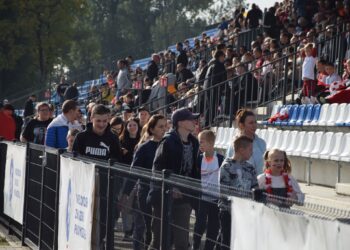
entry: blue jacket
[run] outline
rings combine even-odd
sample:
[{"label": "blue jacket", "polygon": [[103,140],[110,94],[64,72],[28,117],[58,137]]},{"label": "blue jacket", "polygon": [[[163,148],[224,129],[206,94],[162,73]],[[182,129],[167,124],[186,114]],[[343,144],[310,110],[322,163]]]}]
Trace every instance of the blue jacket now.
[{"label": "blue jacket", "polygon": [[66,117],[62,114],[60,114],[50,123],[47,129],[45,143],[45,145],[50,147],[57,148],[66,148],[68,145],[66,138],[70,125]]}]

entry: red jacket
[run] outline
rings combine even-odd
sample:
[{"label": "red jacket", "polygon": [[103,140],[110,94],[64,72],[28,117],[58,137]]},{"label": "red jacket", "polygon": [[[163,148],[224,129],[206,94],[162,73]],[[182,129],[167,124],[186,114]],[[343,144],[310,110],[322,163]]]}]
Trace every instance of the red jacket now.
[{"label": "red jacket", "polygon": [[4,139],[9,140],[14,140],[15,138],[16,125],[15,121],[13,117],[8,115],[3,112],[0,112],[0,137],[4,137]]}]

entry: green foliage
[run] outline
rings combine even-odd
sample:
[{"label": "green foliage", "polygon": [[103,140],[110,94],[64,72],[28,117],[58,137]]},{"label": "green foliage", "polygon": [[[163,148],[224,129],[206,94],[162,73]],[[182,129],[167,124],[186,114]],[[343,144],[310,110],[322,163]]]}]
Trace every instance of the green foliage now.
[{"label": "green foliage", "polygon": [[[49,82],[59,80],[61,72],[54,69],[65,67],[69,69],[68,80],[81,82],[98,76],[106,68],[110,69],[116,66],[113,63],[116,59],[131,55],[136,59],[148,56],[154,51],[164,50],[168,46],[189,37],[197,35],[208,25],[205,21],[197,19],[198,13],[208,8],[214,0],[148,0],[67,0],[0,0],[0,28],[1,32],[0,41],[0,98],[5,98],[12,94],[27,94],[32,90],[48,88]],[[21,89],[25,93],[18,93]]]}]

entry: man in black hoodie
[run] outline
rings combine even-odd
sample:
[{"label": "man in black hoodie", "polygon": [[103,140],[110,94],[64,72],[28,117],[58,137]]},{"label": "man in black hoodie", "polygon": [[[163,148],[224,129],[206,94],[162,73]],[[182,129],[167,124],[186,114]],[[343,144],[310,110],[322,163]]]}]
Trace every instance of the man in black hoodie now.
[{"label": "man in black hoodie", "polygon": [[[118,137],[111,132],[110,127],[108,123],[110,112],[108,108],[101,104],[93,106],[91,117],[91,123],[87,124],[86,130],[78,134],[73,144],[73,152],[76,152],[81,155],[101,160],[114,159],[112,160],[120,161],[121,157],[121,149],[119,143]],[[107,173],[105,169],[100,169],[99,181],[96,187],[99,192],[99,197],[106,197],[107,181],[105,177]],[[106,223],[106,211],[107,205],[105,200],[100,198],[99,207],[100,226]],[[112,197],[108,197],[114,201],[117,201],[118,189],[122,188],[117,184],[122,183],[121,178],[116,178],[116,175],[113,182],[113,187]],[[112,214],[110,226],[108,229],[108,233],[113,240],[114,232],[114,224],[119,213],[116,208]],[[101,248],[106,235],[105,226],[101,226],[99,229],[100,242]],[[106,249],[114,249],[114,240],[107,242]],[[104,172],[104,174],[100,173]]]},{"label": "man in black hoodie", "polygon": [[213,121],[219,108],[221,97],[224,93],[226,87],[223,85],[219,87],[213,87],[227,80],[227,72],[224,64],[225,58],[225,54],[222,50],[217,50],[214,55],[215,60],[210,66],[207,71],[206,78],[204,82],[203,89],[207,89],[212,88],[207,92],[206,99],[206,125],[210,125],[211,121]]},{"label": "man in black hoodie", "polygon": [[[172,170],[172,174],[200,179],[200,172],[196,161],[199,150],[199,142],[192,134],[195,129],[195,121],[199,118],[199,114],[194,114],[186,108],[182,108],[175,111],[172,116],[173,130],[166,134],[161,141],[157,149],[152,170],[159,170],[167,169]],[[186,195],[182,194],[179,188],[173,187],[173,197],[172,222],[179,227],[173,227],[173,243],[176,249],[188,249],[189,236],[188,229],[189,229],[190,215],[192,210],[191,201]],[[152,203],[154,211],[156,217],[160,217],[161,208],[160,199],[160,190],[152,185],[149,195],[149,198]],[[159,249],[160,223],[158,220],[153,220],[152,225],[152,229],[153,237],[151,247],[153,249]],[[184,228],[184,230],[178,229],[180,228]]]}]

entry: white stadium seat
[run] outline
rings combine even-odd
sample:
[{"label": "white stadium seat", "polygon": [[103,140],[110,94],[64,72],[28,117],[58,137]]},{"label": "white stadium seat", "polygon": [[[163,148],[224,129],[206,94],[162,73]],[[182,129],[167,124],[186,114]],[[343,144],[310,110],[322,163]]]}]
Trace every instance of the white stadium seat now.
[{"label": "white stadium seat", "polygon": [[229,136],[230,130],[230,128],[225,127],[224,129],[223,127],[223,132],[222,132],[223,134],[218,143],[216,147],[219,149],[223,149],[225,145],[226,141]]},{"label": "white stadium seat", "polygon": [[302,131],[298,133],[298,138],[295,144],[292,149],[291,148],[290,154],[296,156],[300,155],[300,154],[303,150],[305,147],[307,143],[307,135],[305,131]]},{"label": "white stadium seat", "polygon": [[319,157],[316,158],[324,159],[328,159],[331,152],[334,146],[334,133],[332,132],[328,132],[326,133],[325,134],[324,141],[322,150],[321,151],[319,154]]},{"label": "white stadium seat", "polygon": [[349,162],[350,160],[350,133],[347,133],[345,137],[345,140],[343,150],[341,154],[339,155],[340,157],[340,161],[344,161]]},{"label": "white stadium seat", "polygon": [[224,142],[222,148],[225,149],[229,148],[233,143],[233,140],[235,136],[235,128],[229,128],[229,130]]},{"label": "white stadium seat", "polygon": [[217,131],[216,132],[215,148],[216,146],[216,149],[222,139],[223,137],[224,128],[222,127],[218,127]]},{"label": "white stadium seat", "polygon": [[321,131],[317,132],[316,131],[315,141],[314,141],[312,150],[308,153],[303,155],[306,157],[317,158],[322,149],[323,148],[324,138],[325,133]]},{"label": "white stadium seat", "polygon": [[329,124],[332,125],[338,125],[336,126],[343,125],[346,121],[348,116],[350,116],[349,112],[350,110],[348,108],[350,104],[343,103],[339,105],[338,110],[339,108],[338,116],[334,124]]},{"label": "white stadium seat", "polygon": [[336,120],[338,119],[339,115],[340,107],[339,107],[340,105],[336,103],[330,105],[328,113],[330,117],[326,118],[326,125],[329,126],[335,126]]},{"label": "white stadium seat", "polygon": [[314,125],[325,126],[327,124],[327,120],[328,120],[330,115],[329,111],[330,109],[330,105],[328,104],[323,104],[321,108],[320,116],[317,122],[311,122],[311,125],[316,126]]},{"label": "white stadium seat", "polygon": [[276,130],[274,134],[273,138],[271,138],[270,142],[269,149],[275,148],[279,148],[280,143],[281,145],[282,135],[282,131],[280,130]]},{"label": "white stadium seat", "polygon": [[302,156],[302,153],[305,152],[310,152],[311,148],[311,144],[313,141],[315,136],[315,132],[311,131],[313,132],[307,132],[303,138],[301,138],[300,142],[302,142],[302,144],[299,144],[298,147],[293,153],[294,156]]},{"label": "white stadium seat", "polygon": [[291,141],[292,131],[286,130],[284,132],[283,130],[282,141],[280,145],[279,144],[279,149],[284,151],[286,150],[288,146]]},{"label": "white stadium seat", "polygon": [[290,142],[288,142],[287,148],[285,150],[288,155],[291,155],[294,149],[295,148],[296,148],[299,142],[300,138],[300,133],[297,131],[291,131],[290,134],[290,138],[291,138]]},{"label": "white stadium seat", "polygon": [[300,148],[299,149],[299,150],[294,152],[294,155],[297,156],[304,156],[301,154],[305,153],[309,153],[312,149],[313,144],[315,139],[315,132],[313,131],[309,132],[307,132],[305,138],[304,146]]},{"label": "white stadium seat", "polygon": [[327,156],[327,158],[324,157],[323,159],[330,159],[334,156],[338,156],[341,152],[341,149],[342,151],[344,145],[345,139],[344,133],[340,132],[334,134],[334,146],[332,147],[332,151]]},{"label": "white stadium seat", "polygon": [[271,149],[271,145],[274,137],[275,130],[273,129],[268,129],[267,131],[265,140],[267,149]]}]

